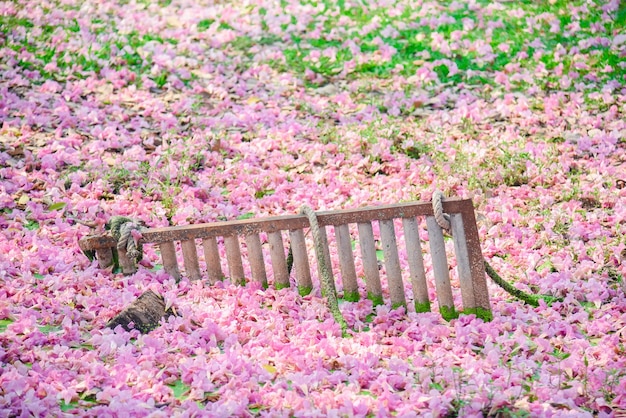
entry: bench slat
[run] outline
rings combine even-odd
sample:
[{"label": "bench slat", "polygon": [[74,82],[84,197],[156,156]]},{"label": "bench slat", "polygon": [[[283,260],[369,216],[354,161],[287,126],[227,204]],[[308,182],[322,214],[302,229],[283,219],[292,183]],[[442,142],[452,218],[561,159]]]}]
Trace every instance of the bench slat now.
[{"label": "bench slat", "polygon": [[406,306],[406,300],[402,278],[393,219],[380,220],[380,231],[385,264],[392,307]]},{"label": "bench slat", "polygon": [[98,261],[100,268],[104,269],[112,265],[113,265],[113,253],[112,248],[100,248],[96,249],[96,257]]},{"label": "bench slat", "polygon": [[416,218],[404,218],[402,221],[407,252],[407,256],[412,286],[416,312],[430,312],[430,305],[427,282],[425,273],[423,257],[418,228],[418,223]]},{"label": "bench slat", "polygon": [[128,258],[126,249],[118,249],[118,261],[124,275],[129,275],[134,274],[137,270],[137,268],[134,261]]},{"label": "bench slat", "polygon": [[184,265],[186,273],[190,280],[200,280],[202,277],[200,270],[195,240],[190,240],[182,241],[181,243]]},{"label": "bench slat", "polygon": [[284,246],[281,232],[279,231],[268,233],[268,240],[270,247],[270,251],[274,280],[274,286],[278,289],[290,287],[289,275],[287,265]]},{"label": "bench slat", "polygon": [[357,224],[359,235],[359,241],[365,277],[368,299],[372,300],[375,305],[383,303],[382,289],[379,270],[372,225],[371,222],[363,222]]},{"label": "bench slat", "polygon": [[432,262],[435,279],[436,291],[440,312],[444,318],[448,319],[456,315],[453,299],[444,239],[442,230],[435,220],[434,216],[430,216],[426,218],[427,220],[427,225]]},{"label": "bench slat", "polygon": [[[462,216],[455,214],[451,214],[451,225],[455,239],[455,246],[459,245],[461,249],[455,249],[458,265],[464,264],[463,271],[459,270],[464,309],[469,312],[480,309],[484,312],[475,312],[479,314],[492,311],[491,310],[485,272],[484,262],[478,236],[478,231],[475,219],[475,213],[472,211]],[[457,238],[459,242],[457,245]]]},{"label": "bench slat", "polygon": [[338,250],[344,297],[346,300],[355,302],[359,300],[359,296],[357,280],[349,228],[347,224],[335,226],[335,232]]},{"label": "bench slat", "polygon": [[258,234],[250,234],[245,237],[246,244],[248,252],[248,260],[250,264],[252,279],[260,283],[262,287],[267,288],[267,277],[265,267],[265,263],[262,250],[262,245]]},{"label": "bench slat", "polygon": [[237,235],[224,237],[225,246],[230,279],[232,283],[245,284],[245,276],[242,261],[241,251],[239,244],[239,240]]},{"label": "bench slat", "polygon": [[295,268],[298,290],[301,295],[305,295],[310,293],[313,287],[311,278],[310,267],[307,253],[305,240],[303,231],[300,229],[289,231],[293,257],[294,267]]},{"label": "bench slat", "polygon": [[174,242],[165,242],[160,244],[159,244],[162,260],[164,270],[172,277],[177,281],[181,279],[181,274],[179,269],[177,260],[176,255],[175,246]]},{"label": "bench slat", "polygon": [[219,281],[223,279],[224,275],[222,270],[217,241],[215,237],[211,237],[209,238],[205,238],[202,240],[203,250],[205,258],[207,270],[208,277],[210,284],[214,284]]},{"label": "bench slat", "polygon": [[459,215],[453,214],[450,217],[450,221],[456,256],[457,268],[459,279],[463,305],[464,309],[470,309],[475,308],[476,304],[475,305],[474,293],[470,268],[468,249],[465,240],[463,225],[463,221]]}]

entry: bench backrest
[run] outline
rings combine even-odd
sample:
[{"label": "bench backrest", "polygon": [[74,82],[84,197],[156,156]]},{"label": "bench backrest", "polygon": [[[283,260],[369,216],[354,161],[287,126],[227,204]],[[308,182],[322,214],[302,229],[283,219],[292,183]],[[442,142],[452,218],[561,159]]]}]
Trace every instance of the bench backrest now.
[{"label": "bench backrest", "polygon": [[[367,295],[376,304],[384,302],[376,251],[373,222],[378,222],[391,307],[407,306],[394,224],[394,219],[401,219],[416,312],[425,312],[431,310],[417,219],[425,216],[437,298],[441,314],[448,319],[456,316],[443,231],[435,220],[431,202],[412,202],[391,205],[322,212],[316,212],[324,244],[324,255],[328,266],[332,266],[325,226],[333,226],[334,230],[344,299],[355,302],[359,297],[355,260],[349,225],[356,224]],[[142,243],[159,245],[164,270],[178,280],[181,276],[176,254],[176,242],[180,242],[185,275],[192,280],[202,279],[203,275],[199,263],[196,240],[201,240],[208,280],[213,283],[223,278],[219,246],[223,242],[230,280],[234,282],[245,282],[244,261],[248,263],[251,279],[266,287],[268,282],[260,234],[267,235],[274,284],[276,288],[290,287],[288,264],[282,233],[288,233],[298,289],[301,294],[309,293],[313,287],[304,231],[310,226],[308,220],[303,214],[150,229],[142,231]],[[443,211],[449,214],[464,313],[474,313],[484,318],[491,318],[491,312],[482,253],[480,246],[472,200],[451,198],[443,201]],[[81,249],[95,251],[101,267],[110,266],[116,244],[111,235],[102,235],[84,237],[80,242]],[[124,274],[132,274],[137,270],[134,264],[121,249],[118,255]],[[242,257],[240,237],[245,241],[247,257]]]}]

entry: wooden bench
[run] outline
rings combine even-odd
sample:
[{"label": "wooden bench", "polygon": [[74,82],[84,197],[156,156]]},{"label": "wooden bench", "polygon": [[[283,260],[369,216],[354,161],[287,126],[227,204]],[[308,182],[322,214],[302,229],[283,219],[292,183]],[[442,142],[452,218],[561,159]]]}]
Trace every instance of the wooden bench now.
[{"label": "wooden bench", "polygon": [[[324,244],[324,255],[327,265],[332,265],[325,226],[333,226],[343,289],[343,300],[354,301],[360,298],[349,224],[356,224],[367,295],[376,305],[384,302],[376,250],[373,223],[378,221],[391,307],[407,306],[394,224],[394,219],[401,219],[416,313],[431,311],[417,219],[425,217],[433,269],[436,294],[441,314],[447,319],[457,316],[453,296],[443,231],[434,218],[432,203],[425,201],[336,211],[316,212]],[[246,261],[252,279],[267,288],[268,283],[260,233],[267,234],[274,286],[278,288],[290,287],[290,280],[282,232],[288,233],[298,290],[303,295],[310,292],[313,287],[304,231],[310,226],[305,215],[282,216],[150,229],[142,230],[142,244],[157,244],[160,250],[164,270],[174,278],[181,279],[181,274],[176,255],[176,242],[180,242],[185,274],[191,281],[203,278],[195,240],[201,240],[208,281],[213,284],[224,277],[219,248],[222,236],[230,280],[234,282],[245,282],[244,265]],[[472,200],[452,198],[443,201],[443,210],[449,215],[464,313],[474,313],[485,319],[492,318],[483,260]],[[100,267],[105,268],[112,264],[116,241],[108,234],[88,236],[80,240],[80,249],[95,251]],[[123,272],[130,275],[136,271],[136,265],[120,250],[118,256]],[[242,257],[240,237],[245,241],[248,257]]]}]

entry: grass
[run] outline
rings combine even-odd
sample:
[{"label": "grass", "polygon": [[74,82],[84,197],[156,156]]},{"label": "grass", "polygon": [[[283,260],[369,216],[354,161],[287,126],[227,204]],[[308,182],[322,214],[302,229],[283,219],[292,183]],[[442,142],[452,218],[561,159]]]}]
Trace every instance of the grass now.
[{"label": "grass", "polygon": [[[626,74],[623,59],[615,48],[593,45],[579,47],[582,53],[589,53],[593,57],[588,68],[574,68],[579,59],[575,54],[561,54],[560,49],[578,46],[580,41],[590,37],[596,25],[600,24],[600,13],[587,15],[579,21],[573,11],[584,2],[518,2],[494,4],[486,1],[478,2],[491,11],[484,25],[465,32],[464,19],[476,20],[476,13],[464,3],[439,20],[430,19],[441,15],[442,5],[425,14],[407,8],[397,17],[383,8],[348,5],[342,1],[301,1],[302,5],[323,6],[309,24],[308,30],[321,29],[319,37],[311,38],[305,33],[292,33],[290,43],[283,50],[283,60],[271,59],[266,62],[278,72],[295,72],[300,77],[308,70],[330,81],[341,72],[348,72],[350,78],[390,78],[396,73],[409,77],[429,63],[436,81],[456,85],[495,84],[493,74],[515,64],[532,73],[537,66],[537,45],[529,42],[539,37],[545,48],[538,61],[548,72],[541,87],[548,91],[562,79],[552,71],[562,67],[563,75],[575,71],[580,80],[592,73],[598,77],[598,83],[614,80],[623,81]],[[52,79],[63,81],[71,77],[85,78],[109,65],[116,70],[127,68],[138,75],[132,83],[140,84],[144,74],[152,79],[159,89],[164,88],[175,69],[167,68],[155,75],[150,72],[154,64],[150,56],[141,55],[140,51],[150,42],[173,46],[179,41],[156,33],[141,33],[134,31],[97,42],[85,53],[81,50],[58,51],[46,45],[53,34],[64,33],[67,40],[76,39],[85,29],[98,39],[105,31],[102,19],[92,17],[90,27],[81,27],[76,19],[57,26],[44,25],[36,37],[10,36],[35,27],[32,20],[3,15],[0,19],[0,31],[7,35],[7,46],[17,53],[25,50],[30,53],[30,58],[20,58],[16,64],[27,70],[38,72],[43,80]],[[259,8],[261,34],[252,36],[243,33],[226,21],[204,18],[196,24],[197,33],[203,33],[212,28],[216,31],[234,31],[238,35],[222,47],[230,59],[243,55],[246,60],[252,60],[251,48],[273,45],[281,40],[269,27],[264,18],[269,10]],[[532,28],[525,19],[529,15],[534,16],[550,12],[557,20],[560,29],[552,32],[550,19],[538,20]],[[493,55],[486,56],[462,43],[483,40]],[[621,5],[612,24],[614,32],[624,28],[625,8]],[[379,39],[395,51],[387,61],[376,58],[381,51]],[[341,19],[349,19],[353,26],[339,37],[336,32]],[[312,51],[324,52],[333,49],[332,57],[322,55],[318,60],[311,60]],[[513,81],[512,88],[522,91],[527,87],[523,81]],[[346,44],[347,39],[358,46],[358,58]],[[349,71],[345,65],[358,59],[358,63]],[[48,64],[56,64],[58,71],[45,70]],[[576,24],[581,27],[566,34],[566,30]],[[160,1],[159,6],[168,7],[170,1]],[[444,44],[450,45],[450,52],[439,48]],[[323,17],[325,21],[320,26],[314,22]],[[607,66],[613,68],[611,72],[600,72]],[[284,3],[283,12],[289,15],[290,11]],[[500,45],[507,45],[509,50],[499,50]],[[245,70],[250,66],[242,63],[240,69]],[[439,36],[442,42],[434,42],[434,36]],[[488,24],[494,25],[498,29],[490,30]],[[574,89],[574,83],[567,88]]]},{"label": "grass", "polygon": [[[536,65],[535,53],[537,48],[526,45],[535,37],[540,37],[547,51],[539,59],[549,71],[562,64],[565,75],[570,71],[574,58],[568,55],[559,57],[553,53],[561,46],[569,48],[578,45],[581,39],[589,38],[593,25],[599,22],[600,14],[580,22],[581,29],[566,35],[561,32],[574,21],[571,10],[582,2],[567,3],[531,2],[503,3],[500,8],[492,7],[493,12],[488,21],[501,26],[500,30],[489,31],[484,27],[477,27],[463,35],[462,40],[472,41],[484,40],[495,56],[485,59],[476,51],[459,46],[450,53],[443,53],[431,42],[433,34],[442,35],[442,40],[452,45],[457,35],[463,28],[463,19],[475,19],[475,13],[463,5],[451,14],[445,23],[429,24],[426,17],[416,18],[415,11],[407,8],[400,17],[389,16],[385,10],[373,7],[367,10],[360,6],[347,8],[340,2],[324,1],[325,7],[317,16],[326,17],[320,37],[315,39],[303,39],[300,35],[292,36],[294,46],[284,51],[286,67],[300,73],[309,70],[328,78],[332,77],[343,69],[345,64],[355,58],[353,53],[332,33],[341,18],[349,18],[357,27],[345,36],[358,45],[361,53],[367,56],[381,51],[375,40],[381,39],[396,51],[389,61],[382,62],[372,59],[359,63],[352,73],[352,77],[366,77],[389,78],[399,69],[399,75],[412,76],[421,66],[419,57],[433,64],[433,69],[441,83],[486,83],[493,84],[492,77],[480,74],[502,71],[511,63],[518,62],[524,69],[534,69]],[[626,73],[626,69],[618,66],[623,60],[616,51],[603,47],[597,47],[597,60],[589,69],[577,71],[581,77],[610,65],[616,70],[605,78],[621,79]],[[531,14],[553,13],[559,21],[561,30],[551,33],[549,22],[543,21],[529,33],[525,17],[515,17],[510,10],[519,9]],[[331,48],[336,49],[335,59],[312,62],[308,59],[314,50],[323,51]],[[375,18],[380,22],[377,28],[363,35],[357,31],[372,23]],[[399,22],[406,24],[392,36],[385,31],[388,26],[399,27]],[[560,77],[551,75],[548,81],[556,83]],[[458,68],[458,73],[452,75],[451,66]],[[499,45],[507,45],[510,50],[500,50]],[[517,87],[522,90],[525,86],[520,82]],[[306,2],[316,6],[320,2]],[[620,8],[617,21],[623,12]],[[520,57],[519,53],[524,53],[526,57]]]}]

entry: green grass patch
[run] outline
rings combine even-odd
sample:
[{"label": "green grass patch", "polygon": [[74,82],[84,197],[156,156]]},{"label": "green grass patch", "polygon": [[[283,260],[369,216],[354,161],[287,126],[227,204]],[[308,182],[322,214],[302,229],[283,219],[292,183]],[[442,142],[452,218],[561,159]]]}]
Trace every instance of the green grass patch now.
[{"label": "green grass patch", "polygon": [[351,302],[358,302],[360,299],[359,291],[349,292],[344,291],[343,299],[346,301]]},{"label": "green grass patch", "polygon": [[375,306],[382,305],[384,304],[384,300],[382,295],[375,295],[368,292],[367,298],[372,301],[374,307]]}]

